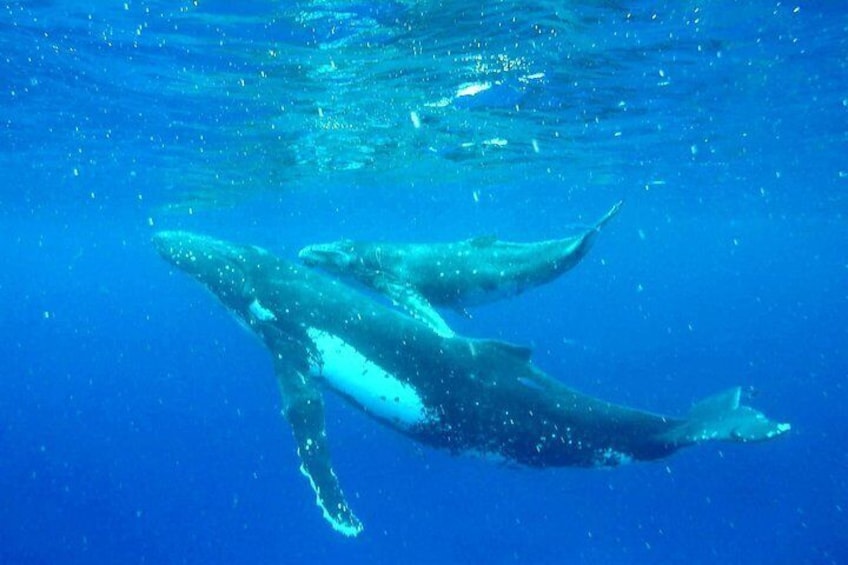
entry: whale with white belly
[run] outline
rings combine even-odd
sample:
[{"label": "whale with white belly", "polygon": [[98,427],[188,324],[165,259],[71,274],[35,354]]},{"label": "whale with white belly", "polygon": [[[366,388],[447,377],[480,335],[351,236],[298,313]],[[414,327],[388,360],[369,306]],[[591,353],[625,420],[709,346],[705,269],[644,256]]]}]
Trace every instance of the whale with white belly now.
[{"label": "whale with white belly", "polygon": [[667,456],[683,446],[714,440],[749,442],[771,439],[785,433],[790,425],[773,422],[756,410],[742,404],[738,387],[699,403],[683,418],[670,418],[612,404],[573,391],[530,363],[530,350],[501,342],[442,336],[423,323],[316,272],[278,258],[260,248],[240,245],[186,232],[158,232],[153,239],[162,257],[208,287],[231,311],[262,339],[270,353],[282,398],[283,413],[292,429],[303,474],[307,477],[324,516],[336,531],[351,537],[361,533],[362,526],[347,502],[331,463],[324,421],[322,388],[332,390],[378,420],[417,441],[457,453],[487,454],[528,466],[613,466],[629,460],[648,460]]}]

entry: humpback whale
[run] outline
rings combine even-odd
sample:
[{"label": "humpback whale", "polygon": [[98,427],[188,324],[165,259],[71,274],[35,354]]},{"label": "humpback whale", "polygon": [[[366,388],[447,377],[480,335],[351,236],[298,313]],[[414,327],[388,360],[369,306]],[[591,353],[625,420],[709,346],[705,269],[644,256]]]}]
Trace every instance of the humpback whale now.
[{"label": "humpback whale", "polygon": [[282,399],[282,411],[294,434],[301,471],[309,481],[324,517],[335,530],[347,536],[357,536],[363,528],[347,501],[332,465],[325,427],[322,390],[331,390],[379,421],[417,441],[453,452],[489,455],[531,467],[568,466],[613,466],[632,460],[650,460],[664,457],[685,446],[715,440],[750,442],[771,439],[789,431],[789,424],[773,422],[756,410],[741,403],[741,389],[735,388],[697,403],[684,418],[667,417],[616,405],[576,392],[532,365],[529,349],[497,341],[442,336],[409,315],[381,303],[324,274],[276,257],[260,247],[241,245],[187,232],[165,231],[154,234],[154,244],[167,262],[201,282],[242,322],[262,340],[269,351]]},{"label": "humpback whale", "polygon": [[460,310],[517,295],[533,287],[547,283],[574,267],[590,250],[599,232],[619,211],[622,202],[618,202],[599,221],[572,237],[528,243],[505,242],[492,237],[480,237],[453,243],[429,244],[408,244],[374,243],[345,240],[308,246],[299,251],[299,258],[306,265],[320,268],[332,274],[353,279],[389,297],[412,315],[431,326],[440,335],[450,337],[454,333],[433,307],[449,307]]}]

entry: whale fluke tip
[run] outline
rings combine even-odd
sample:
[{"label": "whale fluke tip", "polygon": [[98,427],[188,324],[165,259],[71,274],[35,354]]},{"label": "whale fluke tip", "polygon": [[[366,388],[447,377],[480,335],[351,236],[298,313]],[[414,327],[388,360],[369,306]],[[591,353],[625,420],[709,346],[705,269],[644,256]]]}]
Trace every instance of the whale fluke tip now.
[{"label": "whale fluke tip", "polygon": [[601,230],[613,217],[617,215],[621,208],[623,204],[624,200],[618,200],[610,209],[595,225],[595,230]]},{"label": "whale fluke tip", "polygon": [[686,421],[670,433],[670,439],[676,443],[700,443],[706,441],[729,441],[745,443],[770,440],[791,431],[791,424],[771,421],[761,412],[749,406],[741,404],[742,390],[739,386],[728,390],[705,399],[693,406]]}]

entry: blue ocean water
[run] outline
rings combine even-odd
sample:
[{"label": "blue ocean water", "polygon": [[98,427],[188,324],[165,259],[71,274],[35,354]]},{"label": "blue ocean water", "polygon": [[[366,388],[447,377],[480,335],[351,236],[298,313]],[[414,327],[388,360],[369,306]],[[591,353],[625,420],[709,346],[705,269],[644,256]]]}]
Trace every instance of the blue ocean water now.
[{"label": "blue ocean water", "polygon": [[[0,6],[0,329],[0,562],[7,563],[654,563],[840,563],[848,560],[847,398],[848,206],[848,10],[836,3],[650,2],[635,7],[606,2],[338,2],[16,2]],[[261,245],[290,258],[305,244],[347,237],[396,241],[448,241],[489,234],[519,242],[558,237],[597,218],[621,198],[625,205],[582,264],[562,278],[523,296],[446,318],[460,333],[531,345],[535,364],[579,391],[646,410],[681,415],[699,398],[735,385],[750,387],[755,407],[794,426],[790,435],[758,445],[707,444],[682,451],[667,460],[606,470],[511,468],[418,446],[328,394],[328,428],[337,474],[366,529],[358,539],[344,539],[327,527],[300,472],[266,352],[207,292],[160,260],[149,242],[155,228],[190,229]]]}]

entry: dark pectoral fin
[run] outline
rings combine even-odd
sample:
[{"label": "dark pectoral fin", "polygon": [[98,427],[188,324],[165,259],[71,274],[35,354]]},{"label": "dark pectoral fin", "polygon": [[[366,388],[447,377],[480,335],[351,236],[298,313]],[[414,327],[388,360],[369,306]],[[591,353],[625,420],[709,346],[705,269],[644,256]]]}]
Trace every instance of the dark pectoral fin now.
[{"label": "dark pectoral fin", "polygon": [[411,316],[428,325],[434,332],[443,337],[454,337],[455,333],[435,310],[428,300],[413,287],[405,283],[383,280],[378,289],[385,293],[397,304],[403,307]]},{"label": "dark pectoral fin", "polygon": [[309,377],[289,367],[283,367],[279,359],[275,359],[278,381],[283,403],[283,413],[291,427],[297,446],[297,451],[301,461],[300,471],[306,476],[316,495],[316,502],[321,509],[324,517],[336,531],[347,536],[356,536],[363,530],[363,526],[348,505],[332,467],[325,429],[324,411],[322,397]]}]

